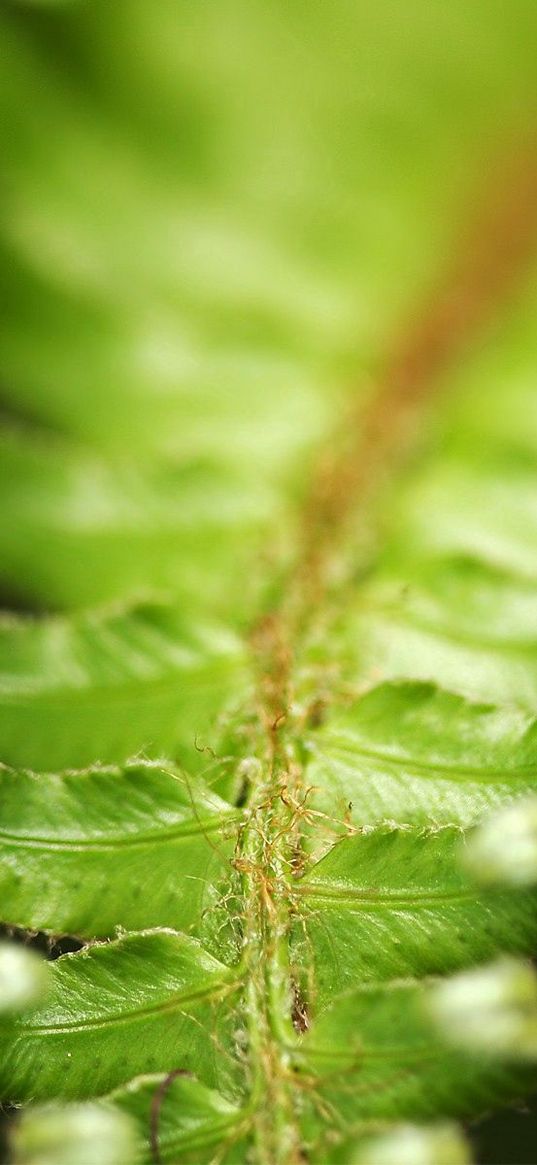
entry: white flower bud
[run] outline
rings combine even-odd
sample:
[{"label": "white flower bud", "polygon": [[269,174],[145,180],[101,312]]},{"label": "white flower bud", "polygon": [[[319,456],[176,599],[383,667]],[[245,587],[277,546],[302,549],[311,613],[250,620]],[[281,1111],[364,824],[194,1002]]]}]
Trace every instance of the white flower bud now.
[{"label": "white flower bud", "polygon": [[447,1123],[429,1127],[403,1124],[362,1144],[358,1149],[352,1159],[352,1165],[470,1165],[471,1157],[468,1144],[462,1133],[456,1125]]},{"label": "white flower bud", "polygon": [[516,1058],[537,1058],[537,976],[529,965],[514,959],[506,958],[489,965],[465,971],[435,985],[429,996],[429,1009],[446,1040],[472,1052]]},{"label": "white flower bud", "polygon": [[138,1147],[135,1126],[129,1117],[117,1110],[100,1105],[88,1103],[61,1107],[54,1105],[30,1108],[23,1113],[16,1125],[12,1137],[12,1150],[14,1165],[131,1165],[137,1159]]},{"label": "white flower bud", "polygon": [[19,945],[4,942],[0,944],[0,1014],[23,1011],[36,1005],[48,992],[51,982],[51,968],[44,958],[31,949]]},{"label": "white flower bud", "polygon": [[496,883],[517,886],[531,885],[537,881],[537,797],[528,797],[512,803],[483,820],[469,837],[462,854],[463,863],[474,877],[485,884]]}]

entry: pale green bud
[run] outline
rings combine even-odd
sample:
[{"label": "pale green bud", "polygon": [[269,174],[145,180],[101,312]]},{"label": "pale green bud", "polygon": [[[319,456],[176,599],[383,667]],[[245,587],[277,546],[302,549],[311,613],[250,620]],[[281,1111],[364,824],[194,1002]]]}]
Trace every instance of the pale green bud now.
[{"label": "pale green bud", "polygon": [[417,1126],[409,1124],[402,1124],[385,1133],[363,1143],[357,1150],[351,1161],[351,1165],[471,1165],[471,1157],[468,1143],[457,1125],[446,1123],[433,1126]]},{"label": "pale green bud", "polygon": [[12,1149],[14,1165],[134,1165],[138,1157],[138,1147],[135,1125],[125,1114],[102,1105],[88,1103],[74,1105],[37,1107],[26,1110],[20,1118],[12,1134]]},{"label": "pale green bud", "polygon": [[44,958],[29,948],[5,942],[0,942],[0,1014],[23,1011],[36,1005],[48,993],[51,983],[51,968]]},{"label": "pale green bud", "polygon": [[505,958],[491,964],[462,972],[435,985],[429,996],[429,1009],[446,1040],[472,1052],[516,1058],[537,1058],[537,976],[529,965],[515,959]]},{"label": "pale green bud", "polygon": [[462,853],[463,863],[474,877],[484,883],[523,886],[537,882],[537,797],[529,797],[514,802],[484,819],[471,834]]}]

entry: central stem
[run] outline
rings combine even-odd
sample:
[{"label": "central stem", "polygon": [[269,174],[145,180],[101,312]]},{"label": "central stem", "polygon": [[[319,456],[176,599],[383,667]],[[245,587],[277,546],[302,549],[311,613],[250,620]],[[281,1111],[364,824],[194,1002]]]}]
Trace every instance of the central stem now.
[{"label": "central stem", "polygon": [[291,721],[291,638],[282,616],[266,616],[253,631],[252,644],[258,679],[259,756],[261,760],[261,776],[251,790],[238,865],[242,877],[244,902],[244,953],[249,971],[247,1006],[253,1093],[257,1102],[255,1132],[259,1165],[299,1165],[303,1161],[296,1109],[297,1094],[292,1072],[291,1058],[296,1036],[292,1021],[293,993],[289,949],[295,849],[298,843],[295,804],[301,781],[301,771],[293,756]]},{"label": "central stem", "polygon": [[296,1165],[303,1160],[295,1110],[296,1094],[290,1063],[295,1036],[292,1020],[293,997],[289,956],[290,905],[292,901],[292,811],[286,803],[288,787],[287,772],[274,763],[267,766],[266,778],[250,808],[238,864],[242,875],[245,907],[244,930],[244,952],[249,973],[247,1004],[251,1068],[253,1072],[252,1089],[257,1102],[254,1106],[257,1111],[255,1130],[259,1165]]}]

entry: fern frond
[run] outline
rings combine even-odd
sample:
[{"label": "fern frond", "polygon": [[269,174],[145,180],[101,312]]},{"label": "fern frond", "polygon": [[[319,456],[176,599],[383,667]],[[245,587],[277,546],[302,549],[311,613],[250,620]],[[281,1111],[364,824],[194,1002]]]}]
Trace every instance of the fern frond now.
[{"label": "fern frond", "polygon": [[[534,108],[535,5],[516,0],[515,13],[487,3],[348,5],[230,0],[221,7],[90,1],[42,9],[10,1],[1,11],[4,188],[0,240],[6,308],[0,330],[2,434],[0,562],[0,880],[2,924],[27,935],[75,936],[81,949],[53,960],[50,993],[31,992],[23,1010],[0,1006],[0,1097],[26,1109],[10,1137],[16,1161],[30,1165],[64,1151],[57,1131],[65,1121],[65,1161],[109,1143],[111,1165],[183,1161],[201,1165],[403,1165],[415,1151],[430,1165],[466,1165],[468,1144],[451,1122],[524,1097],[537,1083],[537,989],[528,963],[536,941],[537,643],[537,439],[533,339],[537,166],[528,110]],[[509,861],[497,857],[504,835],[515,847]],[[497,124],[512,126],[506,148],[498,141]],[[475,1036],[489,1020],[494,1039]]]}]

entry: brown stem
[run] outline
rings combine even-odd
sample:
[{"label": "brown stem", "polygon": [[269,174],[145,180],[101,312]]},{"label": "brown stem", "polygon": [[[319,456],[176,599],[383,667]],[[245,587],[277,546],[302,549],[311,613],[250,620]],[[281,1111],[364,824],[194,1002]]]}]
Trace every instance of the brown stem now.
[{"label": "brown stem", "polygon": [[184,1069],[179,1068],[170,1072],[161,1082],[153,1095],[151,1103],[150,1122],[150,1142],[152,1155],[155,1165],[161,1165],[161,1159],[159,1141],[159,1129],[161,1109],[167,1093],[172,1083],[179,1077],[191,1077],[191,1073]]},{"label": "brown stem", "polygon": [[483,189],[473,198],[468,223],[462,230],[453,264],[425,302],[418,309],[391,349],[368,406],[346,419],[342,453],[335,457],[330,448],[321,460],[306,503],[302,560],[296,571],[307,603],[315,593],[317,602],[329,550],[348,517],[363,508],[378,481],[393,470],[412,448],[419,425],[419,411],[437,389],[441,377],[474,341],[510,295],[528,267],[537,245],[537,144],[533,142],[509,151],[488,173]]}]

